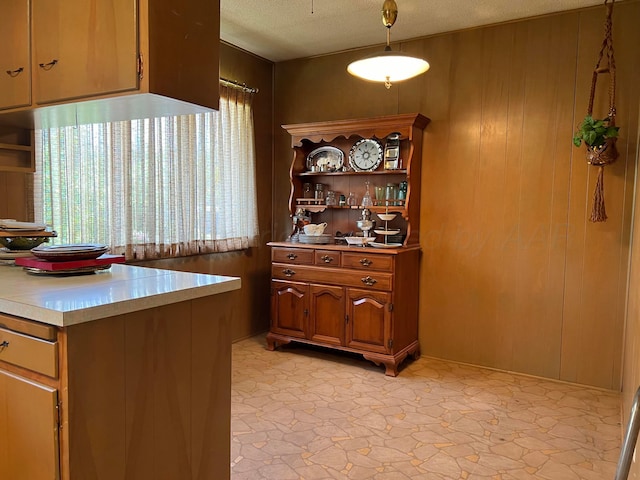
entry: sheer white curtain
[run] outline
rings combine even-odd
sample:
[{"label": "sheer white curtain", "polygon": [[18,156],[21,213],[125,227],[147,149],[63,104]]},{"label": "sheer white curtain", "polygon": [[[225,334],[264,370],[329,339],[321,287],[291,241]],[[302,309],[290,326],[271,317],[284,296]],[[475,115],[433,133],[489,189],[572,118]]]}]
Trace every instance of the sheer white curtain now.
[{"label": "sheer white curtain", "polygon": [[36,173],[34,177],[34,203],[36,220],[50,225],[59,234],[54,243],[103,243],[109,245],[112,253],[124,253],[127,259],[157,258],[242,249],[257,245],[258,234],[252,94],[236,88],[221,86],[220,111],[211,113],[68,127],[36,131]]}]

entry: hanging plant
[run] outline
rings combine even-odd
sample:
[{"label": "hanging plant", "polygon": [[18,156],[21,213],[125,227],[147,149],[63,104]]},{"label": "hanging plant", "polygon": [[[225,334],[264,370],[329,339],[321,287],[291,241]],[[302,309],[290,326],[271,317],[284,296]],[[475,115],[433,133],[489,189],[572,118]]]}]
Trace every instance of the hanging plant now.
[{"label": "hanging plant", "polygon": [[[573,143],[579,147],[583,142],[586,147],[586,157],[588,164],[598,166],[598,175],[593,200],[593,205],[590,220],[594,222],[604,222],[607,218],[604,199],[604,166],[613,163],[618,156],[615,143],[620,129],[615,124],[616,110],[615,103],[616,73],[612,34],[612,17],[614,0],[604,0],[607,11],[605,23],[605,34],[597,62],[593,71],[590,95],[586,116],[577,129],[573,138]],[[609,112],[604,119],[598,120],[593,118],[594,99],[598,75],[609,73]],[[606,63],[601,66],[604,57],[606,52]]]},{"label": "hanging plant", "polygon": [[617,158],[618,154],[615,147],[615,140],[618,136],[620,127],[613,125],[610,116],[600,120],[595,119],[590,115],[586,115],[583,121],[578,127],[573,138],[573,142],[576,147],[580,147],[584,143],[587,149],[586,155],[588,163],[592,165],[605,165],[612,162]]}]

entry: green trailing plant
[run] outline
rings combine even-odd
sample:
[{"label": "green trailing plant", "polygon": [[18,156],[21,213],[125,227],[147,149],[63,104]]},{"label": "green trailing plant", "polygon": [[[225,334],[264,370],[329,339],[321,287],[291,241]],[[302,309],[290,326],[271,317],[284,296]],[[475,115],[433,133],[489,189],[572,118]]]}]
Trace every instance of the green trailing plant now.
[{"label": "green trailing plant", "polygon": [[619,127],[611,125],[609,117],[599,120],[594,119],[591,115],[587,115],[576,131],[573,140],[574,145],[578,147],[584,142],[588,147],[599,147],[605,144],[608,138],[616,138],[618,135]]}]

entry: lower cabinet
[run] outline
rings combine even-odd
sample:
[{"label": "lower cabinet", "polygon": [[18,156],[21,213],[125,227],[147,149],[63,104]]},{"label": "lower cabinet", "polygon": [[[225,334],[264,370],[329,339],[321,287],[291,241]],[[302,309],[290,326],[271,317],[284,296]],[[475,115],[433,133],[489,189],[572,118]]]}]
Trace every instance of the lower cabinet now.
[{"label": "lower cabinet", "polygon": [[[417,314],[418,306],[417,284],[419,249],[399,249],[389,253],[375,253],[368,249],[360,251],[338,246],[315,248],[314,254],[309,254],[308,247],[274,242],[272,246],[271,326],[267,339],[268,349],[273,350],[279,345],[293,341],[317,345],[360,354],[377,364],[385,365],[387,375],[395,376],[398,372],[398,365],[408,356],[419,357]],[[325,262],[324,258],[333,258],[332,262]]]},{"label": "lower cabinet", "polygon": [[230,448],[231,322],[234,307],[227,294],[220,294],[62,327],[56,327],[0,313],[0,480],[125,480],[225,479],[230,477]]},{"label": "lower cabinet", "polygon": [[22,377],[0,370],[0,477],[15,480],[50,480],[59,479],[58,420],[58,397],[56,389]]}]

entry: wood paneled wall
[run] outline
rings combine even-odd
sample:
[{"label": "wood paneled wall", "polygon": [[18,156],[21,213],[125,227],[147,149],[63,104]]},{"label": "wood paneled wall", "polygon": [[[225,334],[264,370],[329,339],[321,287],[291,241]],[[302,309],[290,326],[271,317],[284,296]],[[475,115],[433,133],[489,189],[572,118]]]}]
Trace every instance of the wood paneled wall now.
[{"label": "wood paneled wall", "polygon": [[[426,355],[612,389],[620,388],[626,284],[638,127],[637,112],[640,78],[637,47],[640,43],[640,1],[616,2],[613,33],[618,71],[617,100],[621,158],[604,172],[608,222],[595,224],[588,221],[597,169],[587,166],[583,150],[572,146],[573,131],[586,112],[592,70],[603,38],[604,7],[594,8],[414,40],[395,47],[428,58],[432,68],[425,75],[393,86],[390,90],[348,76],[346,64],[379,48],[374,48],[276,64],[275,97],[276,125],[419,111],[433,120],[426,131],[423,159],[421,219],[420,344]],[[276,131],[275,167],[275,238],[283,240],[288,230],[288,170],[291,158],[290,142],[284,131]],[[606,77],[597,92],[595,115],[607,114]]]}]

